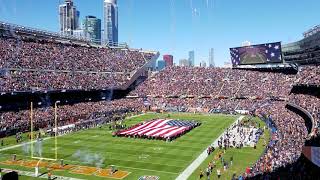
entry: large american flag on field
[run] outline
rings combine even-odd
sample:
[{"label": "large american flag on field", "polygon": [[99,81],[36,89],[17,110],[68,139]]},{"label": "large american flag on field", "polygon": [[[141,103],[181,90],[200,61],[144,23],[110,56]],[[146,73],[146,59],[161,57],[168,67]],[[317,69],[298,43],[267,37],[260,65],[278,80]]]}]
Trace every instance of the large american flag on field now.
[{"label": "large american flag on field", "polygon": [[196,121],[173,120],[171,120],[173,119],[157,119],[159,120],[154,120],[145,122],[141,124],[134,126],[126,130],[117,133],[120,135],[124,135],[135,136],[133,135],[144,136],[142,135],[153,137],[162,137],[160,138],[174,137],[179,135],[188,130],[192,129],[197,123]]}]

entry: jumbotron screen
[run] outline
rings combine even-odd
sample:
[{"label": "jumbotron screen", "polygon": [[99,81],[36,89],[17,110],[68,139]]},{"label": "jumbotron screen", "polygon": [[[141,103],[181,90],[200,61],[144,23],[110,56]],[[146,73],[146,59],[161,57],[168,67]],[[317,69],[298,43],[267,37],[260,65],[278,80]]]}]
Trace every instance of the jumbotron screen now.
[{"label": "jumbotron screen", "polygon": [[239,65],[260,64],[274,63],[278,63],[282,62],[282,58],[281,43],[279,42],[275,42],[273,43],[269,43],[256,45],[246,46],[242,47],[230,48],[231,59],[233,66]]}]

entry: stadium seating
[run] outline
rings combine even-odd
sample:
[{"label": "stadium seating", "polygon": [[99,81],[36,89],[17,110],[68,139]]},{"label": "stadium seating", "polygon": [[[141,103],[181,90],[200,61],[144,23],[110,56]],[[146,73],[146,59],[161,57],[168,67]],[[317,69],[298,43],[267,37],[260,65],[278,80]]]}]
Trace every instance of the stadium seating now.
[{"label": "stadium seating", "polygon": [[290,97],[290,101],[299,106],[303,108],[309,112],[310,112],[313,117],[317,122],[317,126],[318,125],[320,124],[320,99],[315,96],[303,94],[292,94]]},{"label": "stadium seating", "polygon": [[[272,138],[267,146],[266,151],[253,167],[252,176],[273,171],[295,162],[300,156],[303,146],[308,135],[304,120],[298,115],[286,109],[286,103],[291,102],[309,111],[320,125],[320,99],[315,96],[299,94],[290,94],[293,86],[298,85],[320,85],[320,66],[303,66],[298,75],[240,69],[189,67],[169,67],[149,78],[128,94],[136,98],[124,98],[112,101],[90,102],[59,106],[58,110],[59,126],[89,120],[102,118],[105,122],[129,112],[142,112],[145,108],[144,101],[149,101],[151,107],[167,111],[212,112],[220,112],[233,113],[237,110],[246,110],[263,118],[272,120],[276,128],[272,133]],[[83,90],[111,88],[116,88],[130,81],[130,75],[151,60],[154,54],[134,50],[107,48],[101,48],[56,42],[51,40],[12,39],[1,37],[0,42],[0,92],[28,91],[73,90],[79,89]],[[0,112],[0,136],[11,135],[17,132],[24,132],[30,130],[30,110],[16,110],[18,111]],[[45,128],[52,125],[54,121],[54,111],[52,107],[34,109],[34,118],[35,128]]]},{"label": "stadium seating", "polygon": [[285,103],[274,102],[268,106],[264,106],[264,107],[257,110],[257,114],[264,116],[271,119],[275,123],[277,130],[273,132],[271,141],[268,145],[265,153],[256,163],[253,167],[253,176],[258,174],[270,172],[275,170],[278,168],[283,167],[296,161],[300,157],[305,141],[307,134],[307,130],[304,124],[304,121],[301,117],[285,108]]},{"label": "stadium seating", "polygon": [[[135,112],[142,109],[143,104],[141,100],[136,99],[132,100],[128,99],[123,99],[119,100],[99,102],[94,102],[80,103],[72,105],[66,105],[57,107],[58,122],[59,122],[58,126],[66,125],[77,122],[83,120],[95,119],[100,118],[106,118],[106,122],[110,116],[111,118],[113,113],[118,112],[122,112],[122,114],[129,112]],[[13,134],[16,132],[24,132],[30,130],[30,110],[23,110],[16,112],[2,112],[0,115],[0,136],[5,134],[8,135]],[[48,107],[46,108],[41,108],[35,109],[33,113],[34,115],[33,120],[35,129],[41,128],[45,128],[54,123],[54,107]]]},{"label": "stadium seating", "polygon": [[131,92],[131,95],[145,96],[149,95],[154,96],[186,96],[190,95],[198,97],[199,96],[225,96],[229,97],[238,96],[253,96],[262,98],[275,96],[278,97],[286,97],[289,93],[291,89],[291,86],[294,80],[294,76],[274,73],[226,69],[218,68],[202,68],[194,67],[196,68],[184,67],[171,67],[162,71],[158,74],[144,82],[143,85],[138,87],[135,91]]},{"label": "stadium seating", "polygon": [[130,73],[136,71],[148,62],[155,55],[152,53],[146,53],[135,50],[108,48],[101,48],[68,44],[45,40],[8,38],[0,38],[0,69],[1,73],[0,77],[1,83],[1,87],[0,91],[4,92],[17,91],[48,90],[62,89],[66,90],[73,89],[98,89],[118,87],[130,80]]},{"label": "stadium seating", "polygon": [[[293,86],[300,81],[304,84],[318,84],[317,80],[319,76],[317,67],[309,67],[305,68],[306,73],[312,70],[311,78],[306,74],[300,73],[298,76],[279,73],[229,69],[211,68],[170,67],[150,78],[141,85],[135,90],[130,93],[134,96],[148,97],[151,105],[170,110],[174,109],[187,111],[191,109],[220,109],[218,112],[234,112],[235,109],[252,111],[259,115],[265,115],[273,121],[277,129],[272,135],[272,140],[268,146],[266,152],[253,167],[252,176],[263,173],[267,173],[295,162],[300,156],[308,133],[302,117],[286,109],[286,100],[291,98],[290,92]],[[319,99],[315,97],[302,98],[294,95],[292,100],[301,99],[302,105],[318,119],[319,113]],[[235,99],[232,97],[241,97],[246,99]],[[281,99],[283,101],[273,101]]]},{"label": "stadium seating", "polygon": [[298,80],[297,84],[301,84],[310,85],[320,86],[320,66],[304,66],[301,71],[298,75]]}]

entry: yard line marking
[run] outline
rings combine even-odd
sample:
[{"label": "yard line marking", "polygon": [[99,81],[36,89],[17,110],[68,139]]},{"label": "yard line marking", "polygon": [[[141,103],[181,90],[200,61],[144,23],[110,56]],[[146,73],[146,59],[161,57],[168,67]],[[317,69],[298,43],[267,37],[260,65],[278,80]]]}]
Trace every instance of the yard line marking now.
[{"label": "yard line marking", "polygon": [[[188,167],[182,172],[179,175],[176,179],[177,180],[184,180],[188,179],[193,172],[197,169],[208,156],[207,153],[207,149],[205,149]],[[218,141],[225,133],[225,130],[213,143],[212,141],[212,145],[215,147],[217,147]],[[241,116],[233,122],[229,127],[231,127],[239,121],[241,121],[244,117],[245,116]]]},{"label": "yard line marking", "polygon": [[[115,165],[113,166],[120,167],[128,169],[132,169],[139,170],[148,171],[157,172],[171,174],[180,174],[178,173],[170,172],[166,171],[162,171],[149,169],[139,168],[124,166]],[[84,163],[80,161],[68,160],[66,158],[65,162],[68,163],[66,162],[76,163],[76,165],[83,165]],[[31,158],[28,156],[22,155],[18,155],[22,157]],[[6,155],[11,155],[13,154],[3,153],[1,154]],[[142,161],[133,161],[136,162],[144,162]],[[108,165],[111,166],[113,165]]]},{"label": "yard line marking", "polygon": [[150,169],[136,168],[132,167],[122,166],[115,165],[113,166],[120,167],[130,169],[140,170],[145,171],[150,171],[163,173],[172,174],[179,174],[177,173],[165,171],[154,170]]}]

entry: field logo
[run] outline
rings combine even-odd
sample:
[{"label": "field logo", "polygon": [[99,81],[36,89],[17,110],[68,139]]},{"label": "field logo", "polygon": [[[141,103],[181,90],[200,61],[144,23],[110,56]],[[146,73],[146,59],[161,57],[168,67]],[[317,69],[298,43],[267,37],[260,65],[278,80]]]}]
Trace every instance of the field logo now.
[{"label": "field logo", "polygon": [[147,154],[143,154],[139,156],[139,159],[147,159],[151,156]]},{"label": "field logo", "polygon": [[159,180],[160,178],[161,177],[155,176],[142,176],[137,180]]}]

